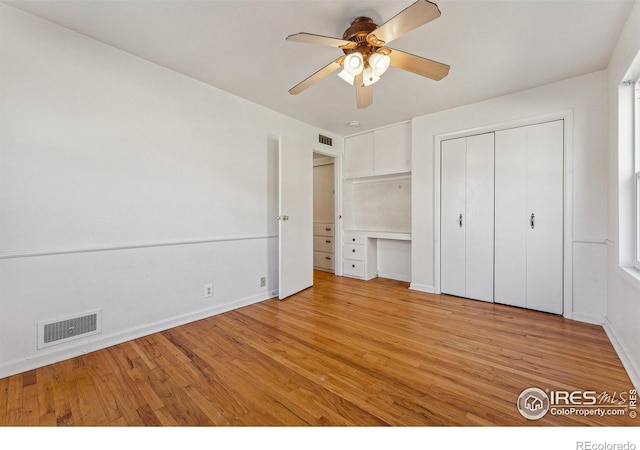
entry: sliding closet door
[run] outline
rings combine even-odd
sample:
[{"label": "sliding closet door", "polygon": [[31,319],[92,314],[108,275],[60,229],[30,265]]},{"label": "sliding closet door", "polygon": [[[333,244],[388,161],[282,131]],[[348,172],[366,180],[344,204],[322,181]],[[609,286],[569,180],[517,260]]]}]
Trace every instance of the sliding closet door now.
[{"label": "sliding closet door", "polygon": [[467,156],[466,207],[466,297],[479,300],[493,301],[494,295],[493,277],[494,233],[494,133],[488,133],[467,138]]},{"label": "sliding closet door", "polygon": [[494,137],[492,133],[446,141],[441,143],[441,292],[484,301],[493,301],[493,164]]},{"label": "sliding closet door", "polygon": [[441,142],[441,292],[458,296],[465,296],[466,290],[466,243],[464,226],[466,218],[466,138],[462,138]]},{"label": "sliding closet door", "polygon": [[527,284],[527,308],[561,314],[563,310],[563,217],[564,153],[563,121],[556,121],[527,128],[527,164],[528,168],[527,183],[527,209],[529,223],[527,229],[527,265],[528,269]]},{"label": "sliding closet door", "polygon": [[527,163],[526,128],[516,128],[495,133],[495,295],[495,302],[522,307],[526,307],[527,263],[527,231],[526,227],[527,207],[526,203],[527,187]]},{"label": "sliding closet door", "polygon": [[564,148],[563,121],[556,121],[526,127],[496,132],[495,143],[495,302],[559,314],[563,313],[563,174]]}]

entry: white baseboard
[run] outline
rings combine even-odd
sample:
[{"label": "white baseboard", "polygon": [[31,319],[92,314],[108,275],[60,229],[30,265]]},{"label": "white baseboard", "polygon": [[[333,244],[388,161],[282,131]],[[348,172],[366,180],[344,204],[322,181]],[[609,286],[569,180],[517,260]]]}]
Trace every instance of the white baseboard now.
[{"label": "white baseboard", "polygon": [[433,286],[420,284],[416,283],[411,283],[409,289],[427,293],[435,293],[435,289]]},{"label": "white baseboard", "polygon": [[570,317],[565,315],[565,318],[567,318],[578,321],[598,325],[603,325],[605,322],[605,318],[603,317],[594,316],[573,312]]},{"label": "white baseboard", "polygon": [[618,336],[609,320],[605,316],[605,321],[603,327],[608,337],[619,357],[626,371],[630,378],[632,383],[637,390],[640,390],[640,368],[622,341]]},{"label": "white baseboard", "polygon": [[161,321],[125,330],[109,335],[93,335],[94,339],[88,342],[84,342],[55,351],[49,351],[41,356],[31,356],[24,360],[13,360],[0,365],[0,378],[3,378],[89,353],[145,336],[216,315],[273,298],[269,293],[261,293],[221,305],[186,314]]},{"label": "white baseboard", "polygon": [[399,281],[410,282],[410,275],[408,276],[405,274],[400,273],[382,272],[378,272],[378,277],[390,279]]}]

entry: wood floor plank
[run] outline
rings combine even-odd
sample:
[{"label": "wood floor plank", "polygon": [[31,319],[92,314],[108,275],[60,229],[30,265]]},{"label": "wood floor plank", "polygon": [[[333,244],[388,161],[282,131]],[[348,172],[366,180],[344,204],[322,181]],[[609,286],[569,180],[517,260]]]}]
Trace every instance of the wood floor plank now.
[{"label": "wood floor plank", "polygon": [[590,390],[619,396],[633,387],[602,327],[565,319],[559,316],[506,306],[409,290],[407,283],[379,278],[366,282],[316,271],[313,286],[285,300],[272,299],[21,374],[0,379],[0,425],[21,426],[376,426],[468,425],[473,426],[638,426],[640,420],[628,416],[547,415],[536,421],[527,420],[517,410],[516,401],[521,391],[532,386],[548,391]]}]

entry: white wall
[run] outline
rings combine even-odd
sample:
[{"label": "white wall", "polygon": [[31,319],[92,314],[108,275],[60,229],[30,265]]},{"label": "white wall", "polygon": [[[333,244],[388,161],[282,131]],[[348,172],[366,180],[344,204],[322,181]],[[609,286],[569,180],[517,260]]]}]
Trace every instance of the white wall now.
[{"label": "white wall", "polygon": [[412,122],[412,160],[413,164],[412,205],[412,288],[432,292],[435,286],[435,196],[434,181],[437,172],[435,148],[437,135],[476,129],[563,111],[571,111],[573,132],[570,138],[573,158],[569,162],[573,166],[570,172],[572,183],[567,189],[572,193],[566,204],[572,210],[573,234],[565,237],[572,252],[573,264],[572,296],[569,300],[569,311],[565,310],[565,316],[596,323],[603,323],[606,305],[607,276],[605,258],[606,251],[607,209],[607,118],[606,72],[602,71],[580,77],[470,105],[415,118]]},{"label": "white wall", "polygon": [[[277,288],[277,136],[287,135],[316,147],[319,130],[0,3],[0,290],[0,377],[270,297]],[[103,311],[102,334],[41,350],[36,350],[36,322],[54,319],[98,309]],[[203,298],[206,283],[214,283],[214,298]],[[267,276],[267,287],[260,288],[259,277]]]},{"label": "white wall", "polygon": [[608,248],[608,299],[605,328],[636,388],[640,389],[640,273],[626,270],[620,266],[628,265],[633,246],[633,218],[631,214],[634,196],[632,183],[633,163],[632,139],[628,136],[629,128],[625,126],[625,115],[619,115],[619,108],[624,107],[623,102],[619,102],[619,91],[621,83],[629,76],[640,77],[640,4],[636,1],[609,64],[608,70],[609,120],[609,158],[610,162]]},{"label": "white wall", "polygon": [[392,179],[376,180],[363,180],[345,181],[345,191],[347,207],[345,209],[345,227],[350,230],[367,231],[379,231],[405,233],[411,233],[411,179],[406,176],[399,176]]}]

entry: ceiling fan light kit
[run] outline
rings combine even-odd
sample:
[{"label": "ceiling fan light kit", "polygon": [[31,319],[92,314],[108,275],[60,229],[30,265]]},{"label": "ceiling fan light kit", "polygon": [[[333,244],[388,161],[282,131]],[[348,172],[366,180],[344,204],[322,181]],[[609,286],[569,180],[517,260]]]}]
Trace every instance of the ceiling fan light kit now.
[{"label": "ceiling fan light kit", "polygon": [[356,88],[356,103],[358,108],[366,108],[372,104],[372,84],[377,83],[390,65],[437,81],[447,76],[450,68],[448,65],[387,47],[388,43],[408,32],[439,17],[440,12],[436,4],[425,0],[419,0],[380,26],[367,17],[357,17],[345,31],[341,39],[307,33],[299,33],[286,37],[290,41],[328,46],[341,49],[345,55],[341,56],[324,67],[289,90],[289,94],[296,95],[336,70],[343,69],[338,76]]}]

